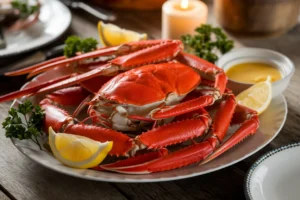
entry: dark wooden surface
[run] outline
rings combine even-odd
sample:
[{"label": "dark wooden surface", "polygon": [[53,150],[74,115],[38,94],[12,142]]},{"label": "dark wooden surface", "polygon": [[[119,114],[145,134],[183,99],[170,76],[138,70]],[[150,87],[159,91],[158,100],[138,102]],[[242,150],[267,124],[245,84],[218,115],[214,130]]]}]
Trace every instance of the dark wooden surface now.
[{"label": "dark wooden surface", "polygon": [[[4,131],[0,129],[0,199],[26,199],[30,200],[55,199],[134,199],[132,200],[143,199],[147,200],[154,199],[179,199],[197,199],[204,200],[208,199],[213,200],[222,199],[244,199],[243,185],[246,172],[256,159],[266,152],[280,146],[300,141],[300,105],[299,101],[300,97],[299,89],[300,83],[300,24],[297,27],[282,36],[274,38],[256,38],[231,36],[236,42],[236,47],[260,47],[275,50],[283,53],[292,59],[296,67],[296,71],[288,88],[284,94],[288,103],[288,116],[287,121],[279,135],[268,145],[257,153],[250,157],[234,165],[210,174],[182,180],[158,183],[138,183],[132,184],[122,183],[110,183],[89,181],[71,177],[57,173],[38,165],[20,153],[4,135]],[[159,11],[149,12],[117,11],[119,18],[115,23],[124,28],[148,33],[150,38],[160,38],[161,14]],[[73,12],[73,19],[72,24],[68,32],[50,47],[60,43],[69,34],[75,34],[86,37],[98,37],[96,28],[97,20],[90,16],[79,11]],[[12,78],[0,77],[0,94],[19,89],[21,85],[25,83],[25,77]],[[2,122],[7,113],[9,107],[9,103],[2,103],[0,106],[0,121]],[[216,24],[211,8],[210,10],[209,23]],[[5,63],[8,59],[0,59],[0,63]]]}]

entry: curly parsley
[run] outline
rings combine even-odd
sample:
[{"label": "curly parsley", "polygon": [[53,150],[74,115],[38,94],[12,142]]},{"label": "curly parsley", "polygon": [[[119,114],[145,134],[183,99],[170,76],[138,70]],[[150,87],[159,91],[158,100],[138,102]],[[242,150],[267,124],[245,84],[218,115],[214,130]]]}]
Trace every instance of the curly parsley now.
[{"label": "curly parsley", "polygon": [[234,46],[234,44],[232,40],[228,40],[226,35],[221,29],[207,24],[204,24],[199,27],[195,29],[196,33],[195,35],[182,35],[181,39],[184,45],[185,51],[189,53],[195,54],[195,55],[208,61],[213,63],[217,61],[218,59],[217,53],[218,54],[219,53],[224,54],[231,50]]},{"label": "curly parsley", "polygon": [[19,14],[21,18],[26,18],[32,14],[38,11],[39,10],[39,6],[38,4],[34,5],[30,5],[30,4],[28,0],[13,0],[11,3],[12,7],[20,12]]},{"label": "curly parsley", "polygon": [[[19,104],[18,109],[12,108],[8,111],[9,116],[6,118],[2,124],[2,126],[5,130],[5,134],[7,138],[16,138],[20,140],[26,139],[30,139],[35,143],[41,148],[41,146],[37,138],[39,136],[43,134],[42,129],[44,117],[45,116],[43,111],[39,105],[38,107],[38,105],[34,107],[32,103],[28,100],[26,100],[23,104]],[[25,120],[25,124],[22,120],[20,116],[23,116]]]},{"label": "curly parsley", "polygon": [[89,38],[81,39],[80,37],[76,36],[70,36],[66,39],[65,43],[66,45],[64,49],[64,55],[67,57],[71,57],[75,56],[77,52],[81,52],[84,53],[92,51],[96,49],[97,47],[98,41],[93,38]]}]

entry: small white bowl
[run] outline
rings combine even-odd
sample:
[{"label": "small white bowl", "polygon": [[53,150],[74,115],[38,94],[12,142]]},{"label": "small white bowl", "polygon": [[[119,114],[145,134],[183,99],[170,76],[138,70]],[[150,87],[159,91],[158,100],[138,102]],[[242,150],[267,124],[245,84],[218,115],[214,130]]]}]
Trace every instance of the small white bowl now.
[{"label": "small white bowl", "polygon": [[[259,48],[240,48],[232,51],[226,54],[219,59],[216,64],[218,67],[223,68],[225,72],[231,67],[238,64],[242,63],[253,62],[266,63],[278,68],[282,75],[282,79],[279,80],[272,83],[272,96],[273,98],[281,94],[286,89],[295,70],[294,64],[289,58],[282,54],[271,50]],[[228,82],[227,87],[233,90],[234,94],[237,94],[253,85],[253,84],[244,83],[236,81],[229,79]]]},{"label": "small white bowl", "polygon": [[300,143],[296,143],[278,148],[264,155],[253,164],[246,175],[244,189],[247,200],[299,200],[300,198]]}]

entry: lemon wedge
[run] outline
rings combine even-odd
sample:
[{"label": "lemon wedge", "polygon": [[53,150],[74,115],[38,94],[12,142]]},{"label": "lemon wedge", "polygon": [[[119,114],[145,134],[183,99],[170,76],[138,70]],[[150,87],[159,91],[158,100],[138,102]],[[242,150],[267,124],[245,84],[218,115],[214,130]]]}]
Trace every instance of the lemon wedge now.
[{"label": "lemon wedge", "polygon": [[121,28],[113,24],[107,23],[109,24],[106,24],[101,21],[99,21],[98,26],[98,31],[100,39],[100,42],[105,46],[113,46],[118,45],[129,42],[133,42],[147,39],[147,34],[144,33],[142,34],[132,31],[124,29]]},{"label": "lemon wedge", "polygon": [[272,97],[271,77],[269,76],[267,80],[262,82],[257,83],[252,86],[238,95],[236,97],[237,102],[240,104],[250,108],[256,111],[260,114],[264,112],[270,104]]},{"label": "lemon wedge", "polygon": [[55,133],[51,126],[49,129],[49,144],[54,155],[59,161],[66,165],[70,167],[77,168],[89,168],[94,167],[101,163],[113,147],[113,142],[107,142],[103,143],[87,138],[87,137],[69,134],[63,133],[58,133],[60,134]]}]

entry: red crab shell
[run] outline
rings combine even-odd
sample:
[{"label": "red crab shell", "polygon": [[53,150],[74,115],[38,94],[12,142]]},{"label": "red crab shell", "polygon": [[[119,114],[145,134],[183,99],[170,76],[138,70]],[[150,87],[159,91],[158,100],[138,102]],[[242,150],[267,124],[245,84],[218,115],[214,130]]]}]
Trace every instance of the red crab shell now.
[{"label": "red crab shell", "polygon": [[118,75],[109,81],[99,90],[98,95],[103,97],[108,100],[115,101],[121,104],[131,104],[135,105],[140,106],[152,103],[159,101],[164,100],[169,94],[174,93],[179,96],[186,94],[190,92],[196,87],[198,86],[201,81],[201,78],[198,73],[188,66],[180,63],[164,63],[160,64],[156,64],[148,65],[131,70]]}]

